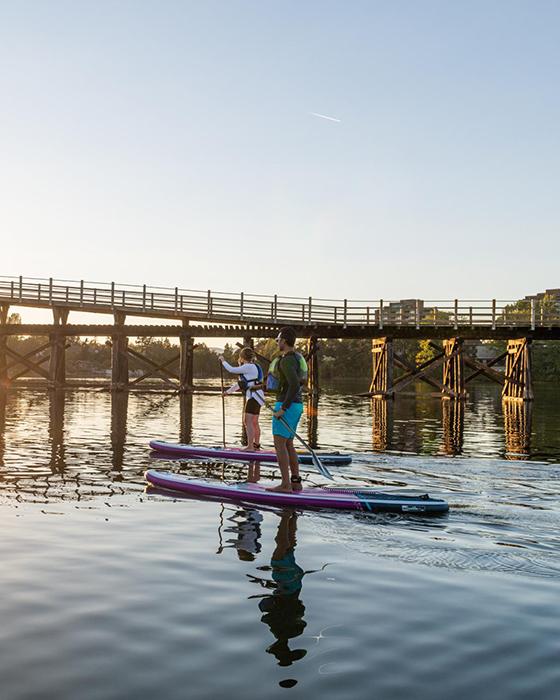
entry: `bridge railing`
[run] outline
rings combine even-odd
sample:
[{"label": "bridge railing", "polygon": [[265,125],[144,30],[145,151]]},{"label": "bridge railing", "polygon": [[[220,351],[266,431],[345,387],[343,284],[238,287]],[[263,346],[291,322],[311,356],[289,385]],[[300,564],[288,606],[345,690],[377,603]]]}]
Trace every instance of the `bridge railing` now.
[{"label": "bridge railing", "polygon": [[192,290],[188,289],[83,281],[0,276],[0,301],[14,305],[49,307],[57,306],[100,313],[108,313],[121,310],[129,315],[160,317],[184,317],[212,322],[293,324],[300,325],[324,325],[393,327],[397,326],[420,327],[513,327],[530,328],[560,326],[560,304],[549,299],[537,299],[517,301],[491,300],[342,300],[288,297]]}]

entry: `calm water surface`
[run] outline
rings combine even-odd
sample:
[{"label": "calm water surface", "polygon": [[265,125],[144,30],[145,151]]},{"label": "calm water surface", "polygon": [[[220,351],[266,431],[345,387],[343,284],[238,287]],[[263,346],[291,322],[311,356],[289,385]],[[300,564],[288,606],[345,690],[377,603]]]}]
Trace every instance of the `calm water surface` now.
[{"label": "calm water surface", "polygon": [[[0,395],[0,516],[3,529],[0,616],[2,698],[259,698],[263,697],[384,698],[557,698],[560,681],[560,487],[560,401],[554,388],[539,387],[533,408],[511,407],[504,411],[494,386],[475,385],[464,407],[422,394],[379,405],[350,395],[363,387],[343,386],[324,392],[315,411],[310,409],[301,431],[321,447],[351,450],[355,462],[336,473],[342,482],[429,493],[449,500],[451,514],[440,519],[250,508],[146,493],[142,475],[147,467],[173,468],[189,474],[239,479],[247,472],[238,465],[158,461],[148,452],[147,439],[154,437],[217,444],[221,441],[221,399],[214,395],[197,395],[190,401],[153,393],[114,395],[89,390],[52,394],[38,390],[13,390]],[[230,444],[241,441],[240,403],[233,399],[227,402],[227,437]],[[269,416],[262,416],[265,436],[269,431]],[[276,474],[263,466],[264,479]]]}]

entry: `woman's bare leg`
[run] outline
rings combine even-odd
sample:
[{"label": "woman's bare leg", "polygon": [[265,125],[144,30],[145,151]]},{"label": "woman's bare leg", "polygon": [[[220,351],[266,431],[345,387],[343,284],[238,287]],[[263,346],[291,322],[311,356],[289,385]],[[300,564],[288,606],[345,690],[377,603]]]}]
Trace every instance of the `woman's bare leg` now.
[{"label": "woman's bare leg", "polygon": [[261,431],[259,422],[259,418],[258,414],[253,416],[254,422],[254,442],[255,444],[260,446],[261,436]]},{"label": "woman's bare leg", "polygon": [[254,444],[255,440],[253,414],[245,413],[244,415],[244,419],[247,437],[247,445],[245,449],[247,451],[254,451]]}]

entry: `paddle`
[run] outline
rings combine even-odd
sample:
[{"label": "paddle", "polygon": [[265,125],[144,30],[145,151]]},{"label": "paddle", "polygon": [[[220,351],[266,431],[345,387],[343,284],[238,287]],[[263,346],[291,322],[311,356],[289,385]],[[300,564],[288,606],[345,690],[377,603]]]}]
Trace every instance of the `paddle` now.
[{"label": "paddle", "polygon": [[[325,465],[323,465],[314,450],[308,445],[304,439],[295,432],[283,417],[279,417],[278,419],[303,446],[310,454],[314,465],[319,472],[325,477],[331,480],[334,480],[334,478]],[[265,400],[264,405],[270,412],[275,413],[273,406],[272,408]]]},{"label": "paddle", "polygon": [[220,371],[221,385],[222,407],[222,421],[223,443],[223,447],[226,448],[226,443],[225,412],[225,407],[224,384],[224,374],[222,362],[220,360]]}]

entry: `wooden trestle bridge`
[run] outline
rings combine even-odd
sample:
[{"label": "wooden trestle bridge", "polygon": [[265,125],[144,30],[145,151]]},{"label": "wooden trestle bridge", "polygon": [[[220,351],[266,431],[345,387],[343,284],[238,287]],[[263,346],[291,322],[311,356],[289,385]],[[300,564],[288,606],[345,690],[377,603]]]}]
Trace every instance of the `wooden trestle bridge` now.
[{"label": "wooden trestle bridge", "polygon": [[[420,299],[359,301],[238,294],[108,283],[18,277],[0,277],[0,384],[5,385],[25,374],[34,373],[45,379],[51,389],[66,387],[65,352],[72,337],[109,337],[112,350],[110,389],[119,391],[152,377],[160,377],[171,387],[185,393],[193,393],[193,344],[197,337],[243,338],[245,344],[252,344],[254,338],[274,337],[282,325],[293,325],[301,338],[307,338],[312,393],[317,391],[319,378],[317,343],[320,338],[359,338],[372,340],[372,379],[368,396],[385,398],[394,396],[417,378],[427,382],[445,398],[460,399],[466,397],[466,386],[475,376],[484,375],[502,384],[504,398],[526,401],[533,398],[531,378],[531,340],[560,340],[560,307],[535,297],[520,301],[487,300],[471,301],[458,300],[430,301]],[[179,344],[177,355],[160,365],[127,346],[129,337],[177,337]],[[410,364],[393,349],[393,339],[430,339],[436,356],[421,365]],[[503,339],[508,341],[506,353],[487,362],[482,362],[463,352],[463,342],[470,339]],[[52,309],[52,324],[8,324],[11,307]],[[48,336],[47,343],[26,354],[18,353],[10,344],[10,336]],[[88,312],[112,316],[111,324],[70,323],[70,312]],[[131,355],[143,362],[147,369],[141,377],[129,380],[128,362]],[[168,325],[151,325],[136,322],[138,318],[163,319],[176,322]],[[442,370],[441,381],[428,376],[427,371],[439,366]],[[505,373],[497,372],[493,366],[505,359]],[[394,366],[404,371],[394,378]],[[179,361],[178,373],[169,368]]]}]

